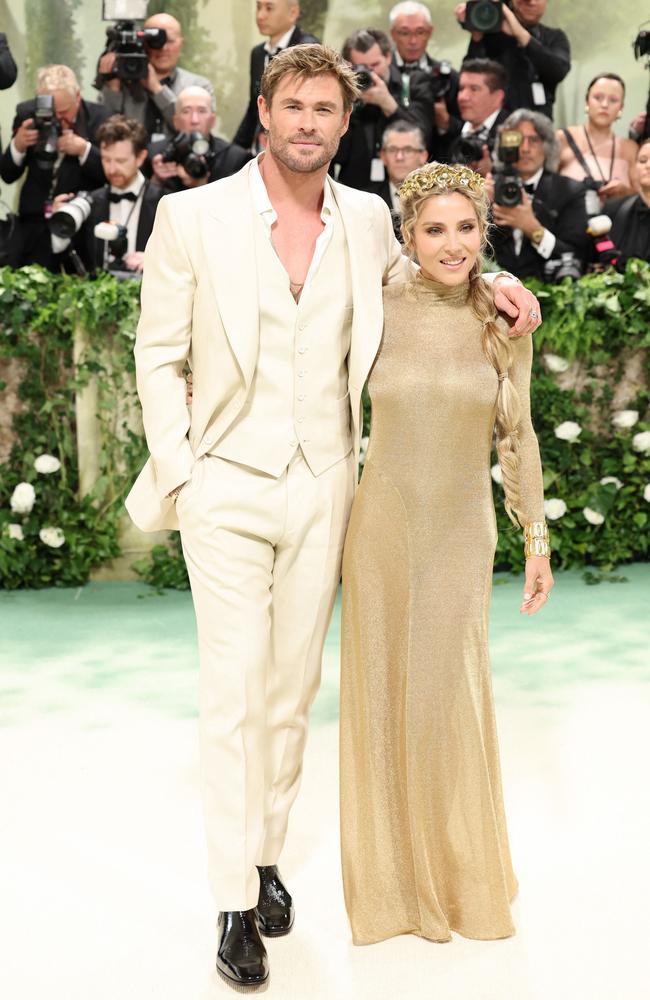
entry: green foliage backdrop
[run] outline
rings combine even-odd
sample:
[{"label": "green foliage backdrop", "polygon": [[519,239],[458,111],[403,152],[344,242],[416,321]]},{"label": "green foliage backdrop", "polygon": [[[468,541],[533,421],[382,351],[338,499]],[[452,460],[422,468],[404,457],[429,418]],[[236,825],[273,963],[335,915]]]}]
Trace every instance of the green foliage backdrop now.
[{"label": "green foliage backdrop", "polygon": [[[0,588],[79,585],[86,581],[92,568],[119,555],[119,528],[124,496],[144,460],[145,446],[123,415],[134,400],[132,351],[138,312],[138,285],[102,274],[95,282],[54,275],[35,267],[18,271],[0,270],[0,364],[21,366],[20,400],[13,417],[14,440],[8,460],[0,466]],[[609,272],[554,286],[534,286],[544,307],[545,323],[535,335],[536,352],[532,386],[533,415],[542,453],[546,498],[564,502],[565,510],[551,525],[555,566],[586,566],[592,580],[622,563],[650,558],[650,265],[631,261],[625,275]],[[99,387],[100,475],[90,492],[80,496],[76,443],[75,398],[92,381]],[[188,587],[176,532],[167,546],[159,546],[136,569],[155,587]],[[499,530],[496,566],[520,571],[522,564],[522,534],[513,528],[503,512],[502,488],[495,482],[494,494]],[[623,405],[632,414],[633,426],[618,427],[611,421],[620,385],[629,379],[630,365],[637,371]],[[34,490],[34,503],[22,512],[15,510],[15,489],[21,483]],[[574,442],[558,437],[555,429],[568,422],[579,426]],[[46,454],[62,464],[53,472],[40,472],[37,460]],[[84,330],[84,351],[75,361],[73,347],[77,331]],[[64,543],[52,546],[52,529],[63,533]],[[8,412],[6,387],[0,384],[0,404]],[[558,367],[570,369],[559,374],[550,371],[551,361]]]}]

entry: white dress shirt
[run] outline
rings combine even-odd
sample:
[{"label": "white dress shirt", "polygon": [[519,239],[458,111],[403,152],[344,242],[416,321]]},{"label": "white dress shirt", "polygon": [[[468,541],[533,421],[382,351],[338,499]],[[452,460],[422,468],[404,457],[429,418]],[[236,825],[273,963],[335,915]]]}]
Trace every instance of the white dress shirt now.
[{"label": "white dress shirt", "polygon": [[[538,244],[532,244],[538,253],[545,259],[549,259],[553,252],[556,242],[556,237],[544,227],[544,235]],[[516,255],[520,255],[523,243],[524,235],[522,230],[517,228],[512,231]],[[543,166],[530,178],[524,183],[534,186],[533,195],[528,194],[532,198],[540,180],[543,172]]]},{"label": "white dress shirt", "polygon": [[[314,251],[300,297],[304,297],[309,285],[315,274],[326,249],[331,239],[333,220],[333,195],[329,184],[326,178],[324,186],[324,193],[321,217],[325,227],[316,240]],[[272,228],[277,220],[277,214],[272,205],[259,168],[259,162],[265,153],[261,153],[252,161],[250,173],[250,189],[255,211],[262,217],[267,230],[270,242],[272,243]]]},{"label": "white dress shirt", "polygon": [[288,46],[291,37],[295,29],[295,24],[279,39],[275,47],[272,48],[269,41],[265,42],[264,49],[266,54],[265,59],[265,65],[268,65],[270,58]]}]

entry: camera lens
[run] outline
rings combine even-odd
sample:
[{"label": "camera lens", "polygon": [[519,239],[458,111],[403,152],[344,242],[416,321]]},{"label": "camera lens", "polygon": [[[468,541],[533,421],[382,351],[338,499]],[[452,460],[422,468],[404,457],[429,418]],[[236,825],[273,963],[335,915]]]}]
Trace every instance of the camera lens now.
[{"label": "camera lens", "polygon": [[502,18],[502,4],[493,0],[474,0],[474,2],[468,2],[466,10],[466,24],[469,29],[474,31],[489,32],[494,32],[499,30]]}]

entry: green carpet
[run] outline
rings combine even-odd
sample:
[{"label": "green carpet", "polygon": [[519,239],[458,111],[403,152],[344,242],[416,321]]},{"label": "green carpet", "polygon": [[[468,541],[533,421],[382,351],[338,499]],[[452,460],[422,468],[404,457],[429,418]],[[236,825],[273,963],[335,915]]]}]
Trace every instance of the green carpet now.
[{"label": "green carpet", "polygon": [[[107,710],[130,705],[180,719],[194,715],[196,710],[196,639],[191,599],[188,593],[169,592],[160,597],[141,585],[129,583],[97,583],[79,589],[5,592],[0,595],[0,725],[18,724],[36,715],[74,710],[92,726],[101,724]],[[621,570],[628,582],[587,587],[580,572],[557,573],[555,590],[547,608],[532,620],[518,615],[523,581],[511,576],[496,576],[491,609],[491,649],[496,700],[529,699],[538,704],[557,704],[578,686],[596,679],[650,681],[650,565],[640,563]],[[325,651],[322,685],[311,716],[314,723],[326,723],[337,718],[338,675],[339,605],[338,600]]]}]

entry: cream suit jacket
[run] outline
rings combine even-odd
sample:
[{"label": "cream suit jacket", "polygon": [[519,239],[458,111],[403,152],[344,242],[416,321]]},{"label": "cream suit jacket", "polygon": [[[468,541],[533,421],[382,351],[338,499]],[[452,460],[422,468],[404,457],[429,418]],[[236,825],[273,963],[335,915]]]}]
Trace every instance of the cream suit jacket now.
[{"label": "cream suit jacket", "polygon": [[[253,238],[253,205],[249,188],[249,164],[235,175],[200,188],[166,196],[159,202],[154,228],[146,248],[141,300],[142,308],[135,346],[137,382],[150,457],[125,502],[133,522],[144,531],[179,528],[174,503],[167,496],[172,489],[189,480],[194,462],[213,447],[239,413],[248,395],[255,368],[259,339],[258,279]],[[353,190],[327,178],[342,217],[349,254],[354,312],[348,370],[355,459],[358,455],[361,432],[361,393],[380,344],[383,324],[382,284],[406,279],[409,265],[396,241],[388,208],[380,197]],[[193,371],[193,403],[188,413],[183,368],[188,357]]]}]

